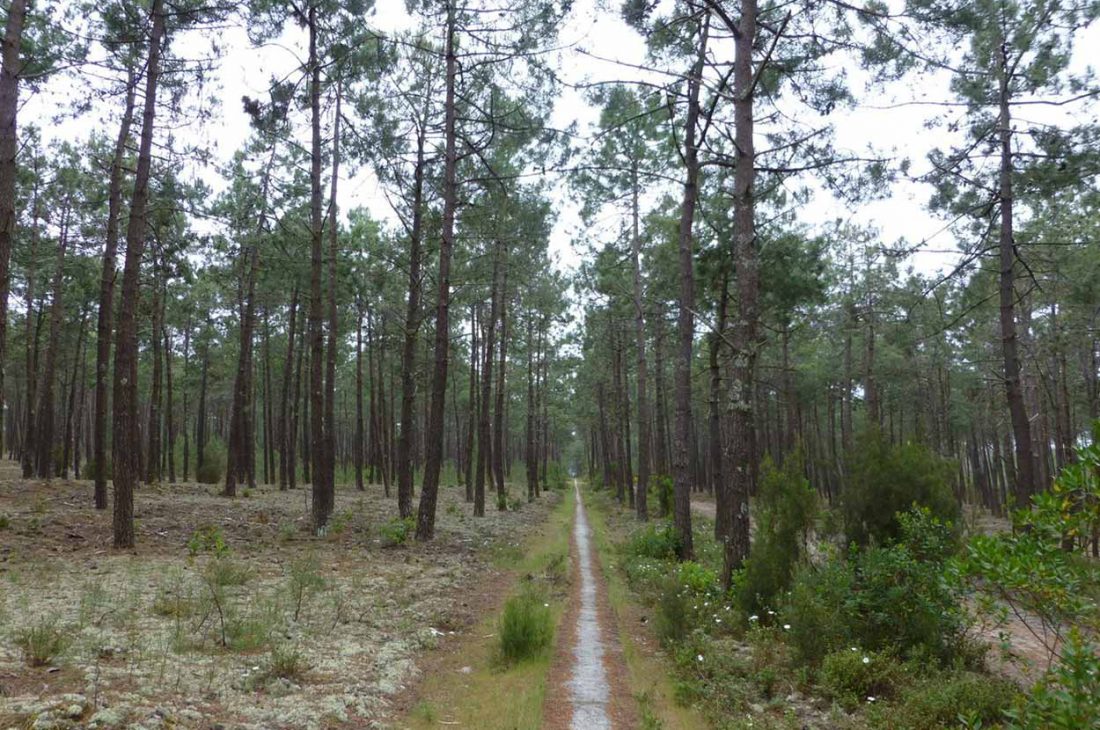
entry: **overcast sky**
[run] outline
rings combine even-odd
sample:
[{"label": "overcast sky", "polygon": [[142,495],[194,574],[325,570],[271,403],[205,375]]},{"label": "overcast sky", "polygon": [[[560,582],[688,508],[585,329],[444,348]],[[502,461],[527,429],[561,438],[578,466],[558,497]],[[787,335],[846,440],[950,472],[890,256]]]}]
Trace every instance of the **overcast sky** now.
[{"label": "overcast sky", "polygon": [[[241,96],[264,97],[271,76],[288,76],[301,64],[305,37],[293,27],[277,42],[260,49],[252,48],[243,29],[227,29],[220,40],[225,53],[210,86],[216,99],[210,120],[179,130],[178,135],[212,149],[217,160],[226,160],[248,139],[249,125],[240,103]],[[944,133],[924,128],[927,118],[939,109],[905,103],[944,99],[948,81],[946,77],[930,75],[900,82],[872,95],[862,97],[858,108],[832,114],[838,147],[863,152],[869,146],[912,160],[914,176],[927,170],[926,156],[932,147],[950,144]],[[957,244],[944,222],[924,208],[931,191],[926,185],[902,181],[893,186],[887,198],[849,210],[826,194],[820,194],[798,213],[801,220],[815,226],[838,218],[879,228],[884,243],[902,239],[914,244],[925,241],[926,245],[911,261],[920,271],[931,272],[951,265],[957,258],[948,252]],[[631,67],[645,64],[644,40],[620,19],[617,12],[598,7],[599,0],[578,0],[559,37],[564,48],[558,60],[560,76],[569,84],[643,77],[643,72]],[[611,219],[602,231],[583,231],[564,179],[555,176],[558,217],[550,247],[562,267],[574,268],[583,249],[573,243],[589,236],[612,235],[619,222]],[[394,220],[377,180],[366,169],[350,169],[341,183],[341,211],[364,206],[377,218]],[[47,137],[75,138],[88,134],[87,119],[49,124],[50,110],[64,107],[75,90],[70,86],[29,100],[23,118],[44,127]],[[581,91],[566,85],[556,103],[552,122],[559,128],[578,120],[582,134],[598,119],[598,110],[587,104]],[[404,0],[378,0],[370,22],[384,32],[412,27],[414,23],[404,10]],[[1093,27],[1078,39],[1074,65],[1079,71],[1098,56],[1093,49],[1100,47],[1100,27]],[[1090,109],[1029,109],[1029,119],[1053,123],[1069,123]],[[219,186],[215,169],[201,173],[210,184]],[[598,61],[592,54],[623,63]],[[843,69],[858,81],[858,71]]]}]

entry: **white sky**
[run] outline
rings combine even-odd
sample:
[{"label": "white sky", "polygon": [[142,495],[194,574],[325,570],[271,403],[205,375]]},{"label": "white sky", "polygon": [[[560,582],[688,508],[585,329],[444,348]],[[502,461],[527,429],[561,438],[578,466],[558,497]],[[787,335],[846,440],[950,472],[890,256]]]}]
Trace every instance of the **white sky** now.
[{"label": "white sky", "polygon": [[[216,159],[225,161],[245,142],[251,130],[240,103],[242,95],[264,98],[270,77],[293,74],[304,51],[304,34],[292,28],[277,42],[261,49],[251,48],[243,29],[227,29],[220,41],[226,52],[209,87],[216,96],[212,119],[179,131],[179,136],[211,148]],[[890,86],[883,95],[862,98],[860,108],[838,112],[831,116],[839,148],[863,152],[869,146],[911,159],[915,175],[927,170],[926,153],[933,147],[951,142],[942,132],[925,129],[925,120],[937,110],[931,107],[904,106],[893,109],[869,109],[899,102],[943,99],[946,95],[946,78],[929,76]],[[884,243],[903,238],[912,243],[927,241],[926,250],[915,255],[912,261],[919,271],[932,272],[952,264],[956,257],[942,251],[954,249],[955,241],[944,221],[924,209],[931,192],[929,186],[899,181],[886,199],[848,210],[823,193],[798,213],[802,221],[818,225],[839,218],[880,228]],[[635,65],[645,64],[644,40],[620,19],[617,12],[598,7],[599,0],[578,0],[560,35],[560,45],[569,49],[559,55],[559,74],[570,83],[638,78],[642,72],[613,62],[601,62],[574,49],[585,48],[597,55]],[[619,221],[609,221],[606,231],[582,231],[576,205],[569,198],[564,179],[559,177],[555,192],[559,217],[551,237],[551,251],[565,268],[575,268],[582,250],[573,244],[584,235],[613,235]],[[47,139],[84,137],[92,127],[85,118],[50,124],[51,111],[65,108],[75,88],[54,89],[28,101],[21,117],[44,128]],[[394,220],[376,178],[363,168],[343,172],[340,206],[343,212],[362,205],[378,218]],[[556,103],[552,121],[557,128],[579,120],[582,133],[598,119],[598,110],[587,104],[581,92],[566,86]],[[404,0],[377,0],[371,23],[383,31],[412,27],[412,19],[405,13]],[[1092,50],[1100,45],[1100,23],[1078,39],[1074,66],[1080,70],[1097,56]],[[1090,113],[1087,109],[1076,111],[1036,109],[1029,118],[1050,122],[1067,122],[1071,113]],[[220,187],[217,172],[210,168],[201,174],[216,189]],[[117,132],[112,123],[103,131],[112,138]]]}]

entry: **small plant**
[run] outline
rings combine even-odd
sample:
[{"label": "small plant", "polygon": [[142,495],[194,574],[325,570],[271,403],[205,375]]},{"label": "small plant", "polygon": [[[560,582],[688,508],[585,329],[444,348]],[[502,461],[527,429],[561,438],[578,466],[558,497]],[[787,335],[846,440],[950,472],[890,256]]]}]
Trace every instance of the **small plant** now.
[{"label": "small plant", "polygon": [[523,501],[518,498],[512,498],[509,503],[509,509],[512,511],[519,511],[523,505]]},{"label": "small plant", "polygon": [[1044,730],[1048,728],[1100,728],[1100,657],[1095,646],[1073,630],[1062,650],[1060,661],[1031,691],[1019,707],[1010,711],[1007,726],[1013,730]]},{"label": "small plant", "polygon": [[383,546],[389,547],[393,547],[401,545],[405,543],[415,527],[415,521],[411,516],[403,519],[400,518],[391,520],[383,525],[380,529],[380,535]]},{"label": "small plant", "polygon": [[626,547],[627,553],[633,556],[660,560],[676,558],[679,546],[679,539],[671,524],[665,523],[655,523],[638,529],[630,537]]},{"label": "small plant", "polygon": [[314,553],[308,553],[292,563],[290,567],[288,587],[294,608],[294,620],[298,621],[303,607],[307,598],[311,595],[324,589],[326,583],[320,572],[320,561]]},{"label": "small plant", "polygon": [[225,624],[225,646],[231,650],[244,652],[255,651],[268,645],[271,637],[272,629],[271,625],[260,616],[250,616],[246,617],[232,617]]},{"label": "small plant", "polygon": [[1011,707],[1019,694],[1019,690],[1011,681],[972,672],[961,672],[935,675],[901,691],[901,695],[893,705],[876,707],[875,725],[882,727],[901,728],[908,730],[934,730],[947,727],[997,727],[1005,718],[1005,710]]},{"label": "small plant", "polygon": [[496,505],[498,511],[505,511],[508,506],[508,499],[506,493],[498,493],[496,499]]},{"label": "small plant", "polygon": [[309,668],[304,656],[298,649],[286,646],[278,646],[271,649],[269,659],[267,673],[269,677],[278,678],[294,681],[300,681]]},{"label": "small plant", "polygon": [[673,488],[673,479],[667,475],[659,475],[654,478],[653,482],[657,497],[657,502],[660,516],[668,516],[672,514]]},{"label": "small plant", "polygon": [[292,541],[297,537],[297,529],[293,523],[281,523],[278,529],[278,537],[279,541],[284,543]]},{"label": "small plant", "polygon": [[212,525],[207,525],[196,530],[188,541],[187,546],[190,557],[195,558],[201,553],[221,557],[228,555],[230,550],[219,527]]},{"label": "small plant", "polygon": [[245,488],[242,492],[242,497],[247,499],[252,497],[252,492],[250,488]]},{"label": "small plant", "polygon": [[20,629],[15,633],[14,642],[21,650],[27,664],[33,667],[47,666],[66,650],[71,642],[71,638],[66,628],[60,625],[55,620],[51,619]]},{"label": "small plant", "polygon": [[252,575],[248,566],[227,556],[213,558],[207,562],[203,571],[206,578],[216,586],[238,586],[246,584]]},{"label": "small plant", "polygon": [[6,530],[10,528],[11,524],[11,519],[9,515],[5,514],[0,514],[0,531]]},{"label": "small plant", "polygon": [[499,647],[501,660],[507,664],[514,664],[536,656],[549,646],[553,632],[552,614],[548,605],[541,594],[529,587],[507,600],[502,614],[499,627],[500,641]]}]

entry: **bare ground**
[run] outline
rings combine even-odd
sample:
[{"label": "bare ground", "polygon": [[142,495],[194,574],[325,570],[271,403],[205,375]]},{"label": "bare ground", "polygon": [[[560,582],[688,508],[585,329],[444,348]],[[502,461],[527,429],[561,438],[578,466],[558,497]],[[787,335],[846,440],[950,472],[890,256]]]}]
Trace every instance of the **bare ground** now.
[{"label": "bare ground", "polygon": [[[110,549],[110,513],[91,509],[91,483],[58,481],[48,484],[15,479],[15,464],[0,466],[0,529],[0,727],[277,728],[385,727],[394,714],[393,700],[417,680],[422,654],[480,618],[470,591],[489,574],[492,552],[511,549],[545,518],[552,500],[474,520],[456,487],[441,489],[435,542],[389,546],[385,527],[397,511],[376,485],[366,491],[338,490],[331,534],[317,539],[308,530],[308,489],[282,493],[269,487],[232,501],[215,495],[216,487],[192,484],[141,488],[136,497],[137,551],[121,552]],[[30,667],[18,642],[31,628],[45,628],[60,638],[64,651],[41,667]],[[217,559],[211,549],[188,550],[189,539],[204,525],[219,528],[229,554]]]}]

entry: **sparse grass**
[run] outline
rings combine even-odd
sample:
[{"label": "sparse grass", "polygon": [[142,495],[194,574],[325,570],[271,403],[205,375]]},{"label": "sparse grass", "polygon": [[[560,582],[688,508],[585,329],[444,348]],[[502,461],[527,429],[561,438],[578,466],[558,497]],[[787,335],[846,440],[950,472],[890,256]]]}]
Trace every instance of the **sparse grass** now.
[{"label": "sparse grass", "polygon": [[248,582],[251,576],[251,570],[248,565],[229,557],[218,557],[209,561],[204,568],[204,573],[208,580],[215,585],[224,587],[229,586],[241,586]]},{"label": "sparse grass", "polygon": [[14,643],[22,651],[24,659],[29,666],[36,667],[47,666],[65,652],[72,642],[71,632],[54,619],[49,619],[16,630],[14,637]]}]

